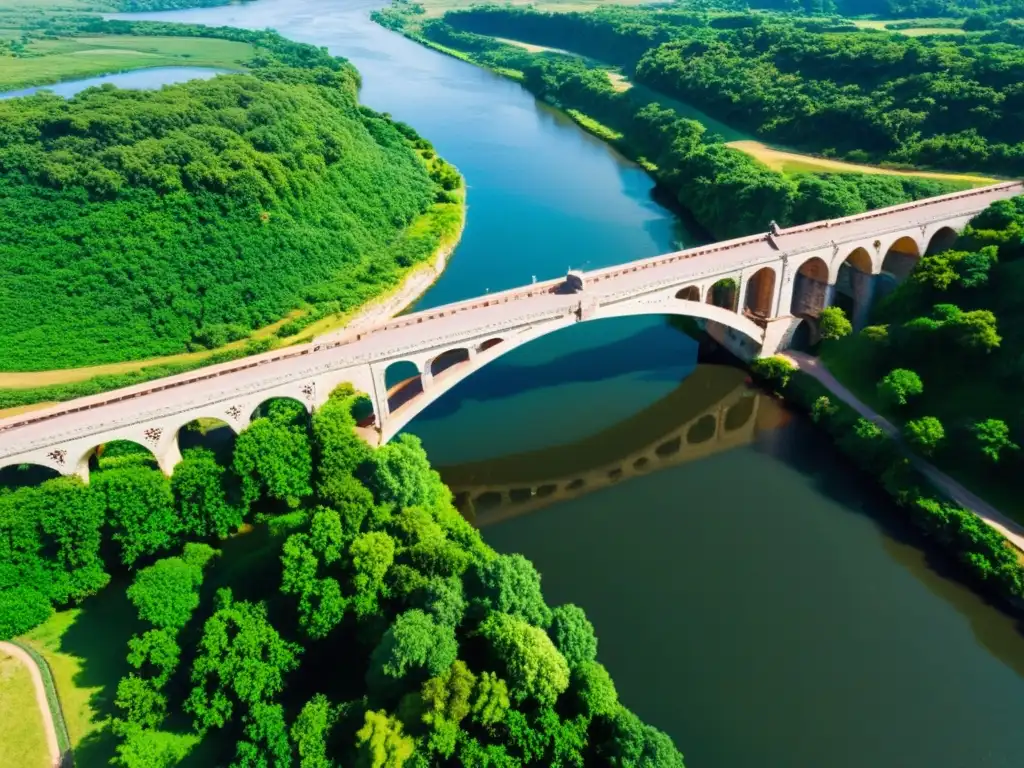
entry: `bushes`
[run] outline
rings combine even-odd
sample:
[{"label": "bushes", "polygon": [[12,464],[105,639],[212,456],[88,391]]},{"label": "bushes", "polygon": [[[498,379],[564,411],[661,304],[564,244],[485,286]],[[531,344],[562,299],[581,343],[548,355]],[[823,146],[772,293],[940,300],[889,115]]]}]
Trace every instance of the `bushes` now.
[{"label": "bushes", "polygon": [[0,639],[7,640],[24,633],[47,620],[53,612],[49,598],[38,590],[25,586],[13,586],[0,592]]},{"label": "bushes", "polygon": [[792,375],[796,368],[791,361],[782,356],[775,356],[758,358],[751,363],[752,373],[761,380],[774,388],[781,389],[786,387]]},{"label": "bushes", "polygon": [[877,386],[879,396],[883,401],[892,406],[906,406],[910,399],[920,395],[923,391],[923,385],[920,378],[915,372],[905,369],[894,369],[881,380]]}]

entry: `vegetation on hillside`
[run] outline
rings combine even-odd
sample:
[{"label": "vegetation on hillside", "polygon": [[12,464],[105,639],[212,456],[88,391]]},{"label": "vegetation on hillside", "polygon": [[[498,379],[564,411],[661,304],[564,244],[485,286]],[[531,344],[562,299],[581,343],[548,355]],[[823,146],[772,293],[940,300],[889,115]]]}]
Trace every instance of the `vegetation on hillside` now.
[{"label": "vegetation on hillside", "polygon": [[[788,176],[771,170],[744,153],[727,146],[695,120],[686,119],[636,89],[617,90],[604,68],[575,56],[547,53],[534,54],[483,35],[456,30],[446,20],[465,15],[461,13],[422,23],[421,34],[429,42],[467,53],[472,60],[500,71],[513,72],[529,90],[552,104],[580,113],[604,126],[603,138],[612,141],[627,154],[638,159],[696,220],[716,238],[728,238],[766,230],[770,221],[786,225],[863,212],[870,209],[945,193],[959,187],[946,182],[912,177],[852,174],[803,174]],[[405,20],[393,13],[376,16],[383,23],[401,25]],[[466,13],[503,16],[505,10],[470,11]]]},{"label": "vegetation on hillside", "polygon": [[872,324],[858,334],[825,345],[823,354],[831,370],[871,403],[876,403],[895,423],[906,423],[908,440],[933,457],[936,463],[969,482],[1007,512],[1024,520],[1024,507],[1020,502],[1024,457],[1017,446],[1024,440],[1024,414],[1019,393],[1024,380],[1024,312],[1020,299],[1024,285],[1024,197],[995,203],[971,222],[952,250],[924,256],[908,279],[876,306]]},{"label": "vegetation on hillside", "polygon": [[[45,620],[53,605],[63,607],[131,578],[126,594],[138,617],[138,629],[125,648],[129,671],[119,682],[105,681],[118,713],[110,727],[117,738],[116,765],[143,768],[175,765],[190,752],[200,751],[206,764],[230,765],[497,766],[682,766],[682,759],[666,735],[644,724],[618,701],[614,684],[597,657],[597,639],[582,609],[546,605],[537,571],[521,556],[497,555],[461,517],[415,437],[407,436],[374,451],[355,435],[352,411],[358,397],[343,387],[311,419],[293,401],[273,401],[236,440],[229,468],[202,449],[188,451],[169,480],[153,466],[151,455],[130,443],[106,446],[87,486],[70,477],[0,494],[0,637],[23,632]],[[220,538],[259,518],[271,527],[270,541],[230,585],[218,580]]]},{"label": "vegetation on hillside", "polygon": [[79,22],[81,33],[215,36],[257,45],[250,73],[172,86],[156,92],[91,89],[70,100],[44,95],[0,102],[0,271],[0,340],[0,370],[31,370],[68,367],[219,347],[304,306],[312,317],[349,310],[397,282],[407,269],[429,257],[439,242],[435,236],[401,237],[417,217],[437,206],[456,206],[460,178],[412,129],[357,104],[358,75],[350,64],[316,48],[287,41],[273,33],[162,24]]},{"label": "vegetation on hillside", "polygon": [[1024,118],[1024,49],[981,41],[975,38],[914,38],[871,30],[824,31],[795,20],[752,14],[726,16],[687,11],[608,7],[592,13],[551,14],[520,8],[494,6],[446,14],[445,23],[460,31],[513,38],[569,50],[625,67],[636,81],[704,110],[715,118],[770,139],[857,161],[871,159],[963,170],[985,169],[1008,176],[1024,171],[1024,146],[1018,129]]}]

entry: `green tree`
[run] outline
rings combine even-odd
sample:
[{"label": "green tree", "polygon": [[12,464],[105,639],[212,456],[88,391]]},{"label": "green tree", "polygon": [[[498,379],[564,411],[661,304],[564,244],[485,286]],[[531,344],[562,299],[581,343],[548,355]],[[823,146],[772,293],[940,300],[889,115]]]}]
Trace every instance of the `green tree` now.
[{"label": "green tree", "polygon": [[175,510],[184,532],[191,536],[203,538],[212,536],[223,538],[234,532],[243,522],[245,511],[243,506],[228,501],[227,470],[218,463],[213,452],[199,449],[192,449],[184,452],[183,459],[175,468],[171,481]]},{"label": "green tree", "polygon": [[520,617],[535,625],[545,627],[551,623],[551,611],[545,603],[541,589],[541,577],[530,561],[520,554],[510,555],[501,555],[477,567],[470,588],[470,594],[489,609]]},{"label": "green tree", "polygon": [[222,589],[216,595],[216,611],[206,622],[193,664],[191,676],[194,687],[185,705],[185,710],[193,715],[196,729],[203,731],[211,727],[222,727],[231,719],[238,703],[250,710],[256,704],[269,702],[283,690],[285,675],[297,667],[300,647],[283,639],[268,621],[266,605],[234,601],[230,590]]},{"label": "green tree", "polygon": [[140,557],[171,548],[178,542],[181,525],[173,505],[173,498],[169,481],[159,470],[137,465],[96,472],[91,481],[91,488],[105,499],[107,524],[112,530],[111,538],[120,545],[122,563],[130,566]]},{"label": "green tree", "polygon": [[644,723],[627,709],[620,707],[611,719],[611,738],[599,747],[599,752],[609,765],[619,768],[640,768],[649,766],[653,768],[684,768],[682,756],[675,748],[669,737],[662,732]]},{"label": "green tree", "polygon": [[479,676],[475,690],[471,713],[473,722],[485,727],[491,727],[503,721],[510,706],[507,684],[493,672],[485,671]]},{"label": "green tree", "polygon": [[884,402],[891,406],[905,406],[910,399],[920,395],[923,391],[923,385],[919,376],[914,371],[898,368],[891,371],[878,383],[877,388],[879,396]]},{"label": "green tree", "polygon": [[836,340],[842,338],[851,334],[853,330],[852,325],[844,312],[840,307],[832,306],[822,310],[819,316],[819,328],[822,339],[829,340]]},{"label": "green tree", "polygon": [[790,360],[780,355],[757,358],[751,364],[751,370],[756,376],[777,388],[781,389],[786,387],[795,368]]},{"label": "green tree", "polygon": [[572,689],[587,717],[609,716],[615,713],[619,706],[617,694],[614,684],[605,667],[596,661],[590,661],[574,670],[571,683]]},{"label": "green tree", "polygon": [[420,439],[410,434],[402,434],[396,439],[372,452],[365,465],[362,478],[367,487],[372,491],[378,504],[386,505],[399,510],[409,507],[420,507],[433,512],[451,503],[451,494],[436,471],[431,468]]},{"label": "green tree", "polygon": [[425,678],[441,673],[455,661],[458,651],[458,644],[453,627],[436,623],[432,617],[417,608],[398,615],[372,653],[366,677],[371,692],[383,692],[401,682],[403,688],[417,687]]},{"label": "green tree", "polygon": [[997,330],[997,323],[995,315],[989,310],[975,310],[968,312],[964,312],[948,324],[953,334],[954,342],[966,351],[988,353],[999,347],[1002,339]]},{"label": "green tree", "polygon": [[132,584],[127,590],[127,595],[138,611],[140,618],[159,628],[179,629],[185,625],[199,604],[198,588],[202,582],[202,571],[178,557],[161,559],[153,565],[139,571]]},{"label": "green tree", "polygon": [[193,746],[190,740],[169,738],[166,732],[147,728],[130,721],[120,721],[114,720],[112,730],[122,739],[116,748],[116,756],[111,763],[122,768],[171,768],[178,765],[187,755]]},{"label": "green tree", "polygon": [[154,680],[142,678],[134,674],[130,674],[120,680],[115,697],[115,705],[122,712],[125,719],[144,728],[154,728],[160,726],[167,714],[167,699]]},{"label": "green tree", "polygon": [[47,620],[54,613],[49,599],[41,592],[29,586],[12,586],[0,590],[0,639],[5,640],[24,633]]},{"label": "green tree", "polygon": [[244,738],[236,743],[237,755],[232,768],[266,768],[270,766],[277,768],[284,768],[294,764],[283,708],[280,704],[255,701],[245,719]]},{"label": "green tree", "polygon": [[291,508],[297,507],[301,499],[312,493],[311,483],[312,461],[310,442],[305,430],[299,427],[276,423],[269,418],[260,418],[255,420],[237,437],[232,467],[241,479],[243,501],[248,504],[264,497],[284,502]]},{"label": "green tree", "polygon": [[571,603],[554,608],[552,612],[552,620],[549,633],[556,647],[568,663],[570,670],[574,670],[596,659],[597,649],[597,641],[593,626],[581,608]]},{"label": "green tree", "polygon": [[337,711],[323,694],[318,694],[305,704],[291,727],[290,735],[299,757],[299,768],[332,768],[335,764],[328,756],[327,742],[332,728],[337,719]]},{"label": "green tree", "polygon": [[932,456],[945,439],[945,431],[940,420],[931,416],[926,416],[919,419],[908,421],[904,427],[904,435],[908,442],[926,456]]},{"label": "green tree", "polygon": [[983,457],[995,465],[1003,458],[1005,453],[1019,450],[1019,446],[1011,440],[1009,427],[1004,421],[991,418],[975,422],[971,427],[971,431],[978,449]]},{"label": "green tree", "polygon": [[356,765],[360,768],[400,768],[413,755],[415,748],[413,740],[402,732],[402,724],[382,710],[365,712],[364,726],[356,733],[357,758]]},{"label": "green tree", "polygon": [[494,611],[480,624],[479,633],[487,640],[495,655],[502,663],[507,671],[511,694],[514,700],[521,702],[527,698],[532,698],[542,705],[553,705],[559,695],[567,689],[569,684],[569,666],[544,631],[516,617]]},{"label": "green tree", "polygon": [[110,576],[104,571],[100,551],[105,504],[102,496],[83,484],[79,478],[62,478],[46,481],[32,494],[26,498],[30,502],[17,511],[29,519],[41,521],[42,537],[42,551],[46,553],[50,597],[57,604],[80,600],[97,592],[109,582]]},{"label": "green tree", "polygon": [[811,412],[812,421],[816,423],[820,423],[827,420],[836,414],[839,410],[838,406],[832,404],[831,400],[828,396],[822,395],[816,399],[812,405]]},{"label": "green tree", "polygon": [[180,659],[180,648],[173,633],[166,629],[155,629],[147,631],[140,636],[133,636],[129,641],[128,663],[143,674],[158,689],[164,687],[177,667]]}]

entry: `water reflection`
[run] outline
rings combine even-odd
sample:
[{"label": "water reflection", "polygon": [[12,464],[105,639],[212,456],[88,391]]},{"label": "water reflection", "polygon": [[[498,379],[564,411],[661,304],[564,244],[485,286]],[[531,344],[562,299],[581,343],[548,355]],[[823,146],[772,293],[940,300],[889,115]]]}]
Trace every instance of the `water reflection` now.
[{"label": "water reflection", "polygon": [[700,365],[666,397],[612,427],[570,443],[513,454],[494,459],[441,467],[441,475],[455,494],[459,508],[475,524],[482,527],[592,493],[603,488],[752,443],[760,431],[781,425],[788,415],[776,402],[749,387],[742,371],[725,365]]}]

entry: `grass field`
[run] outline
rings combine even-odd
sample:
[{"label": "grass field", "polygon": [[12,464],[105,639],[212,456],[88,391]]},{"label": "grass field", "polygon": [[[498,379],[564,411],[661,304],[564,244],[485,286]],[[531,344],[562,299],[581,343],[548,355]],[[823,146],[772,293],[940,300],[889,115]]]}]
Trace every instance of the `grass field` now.
[{"label": "grass field", "polygon": [[[508,0],[508,5],[519,6],[529,6],[541,11],[560,12],[585,11],[593,10],[600,6],[610,4],[605,0]],[[461,9],[480,4],[480,0],[420,0],[428,17],[439,17],[449,10]],[[651,0],[615,0],[615,5],[646,5],[659,4],[656,0],[652,4]]]},{"label": "grass field", "polygon": [[30,56],[4,59],[0,65],[0,90],[49,84],[124,70],[163,66],[196,66],[239,69],[254,55],[254,49],[250,44],[207,38],[120,36],[96,36],[33,41],[26,47]]},{"label": "grass field", "polygon": [[47,768],[49,760],[42,719],[36,702],[34,689],[28,669],[18,660],[0,651],[0,765],[21,768]]},{"label": "grass field", "polygon": [[[965,34],[964,29],[936,26],[934,25],[939,22],[948,22],[948,19],[935,19],[923,18],[921,19],[853,19],[852,21],[857,27],[865,29],[874,29],[902,34],[913,37],[931,34],[944,34],[961,35]],[[904,29],[888,30],[884,27],[888,23],[916,22],[917,26]]]},{"label": "grass field", "polygon": [[895,169],[846,162],[797,153],[770,147],[761,142],[752,140],[729,141],[729,146],[745,152],[774,170],[788,174],[824,172],[833,173],[855,173],[882,174],[923,177],[963,183],[967,186],[980,186],[997,183],[998,179],[991,177],[978,175]]}]

